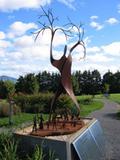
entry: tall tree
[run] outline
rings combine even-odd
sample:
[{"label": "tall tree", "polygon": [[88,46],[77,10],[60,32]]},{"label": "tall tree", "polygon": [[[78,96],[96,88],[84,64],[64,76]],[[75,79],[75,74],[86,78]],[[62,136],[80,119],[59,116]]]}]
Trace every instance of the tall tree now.
[{"label": "tall tree", "polygon": [[113,93],[114,80],[114,76],[112,72],[110,72],[110,70],[103,75],[102,85],[104,89],[105,84],[108,84],[109,86],[109,92],[112,93]]},{"label": "tall tree", "polygon": [[8,103],[9,101],[9,124],[10,126],[13,122],[12,120],[13,110],[13,97],[15,93],[15,86],[13,82],[9,81],[5,81],[4,83],[6,88]]},{"label": "tall tree", "polygon": [[27,94],[34,94],[39,92],[39,86],[36,76],[32,73],[28,73],[30,74],[26,74],[23,78],[23,76],[20,76],[20,77],[17,81],[15,86],[17,94],[19,92],[21,92]]},{"label": "tall tree", "polygon": [[16,85],[15,83],[15,88],[17,93],[20,92],[25,93],[25,80],[23,76],[20,76],[17,80]]},{"label": "tall tree", "polygon": [[0,98],[3,99],[7,98],[7,92],[5,84],[3,81],[0,81]]},{"label": "tall tree", "polygon": [[34,94],[39,92],[39,86],[36,76],[32,73],[27,74],[24,78],[25,82],[25,93],[30,94]]},{"label": "tall tree", "polygon": [[93,95],[97,94],[101,92],[102,83],[101,78],[101,76],[98,70],[94,70],[93,72],[92,70],[91,77],[92,75],[91,89],[92,92],[90,93]]}]

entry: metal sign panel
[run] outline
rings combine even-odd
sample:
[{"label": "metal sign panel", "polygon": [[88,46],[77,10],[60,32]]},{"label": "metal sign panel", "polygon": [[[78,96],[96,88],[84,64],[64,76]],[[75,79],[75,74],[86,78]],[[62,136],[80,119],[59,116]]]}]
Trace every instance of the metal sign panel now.
[{"label": "metal sign panel", "polygon": [[75,139],[76,140],[72,142],[74,143],[72,143],[77,153],[79,158],[81,159],[79,160],[101,160],[103,151],[99,149],[105,146],[102,145],[104,145],[103,140],[103,135],[102,130],[99,123],[97,122],[99,121],[95,121],[95,123],[94,123],[80,135]]},{"label": "metal sign panel", "polygon": [[105,156],[105,139],[102,128],[101,127],[99,121],[95,121],[95,123],[90,126],[89,129],[98,147],[102,156]]}]

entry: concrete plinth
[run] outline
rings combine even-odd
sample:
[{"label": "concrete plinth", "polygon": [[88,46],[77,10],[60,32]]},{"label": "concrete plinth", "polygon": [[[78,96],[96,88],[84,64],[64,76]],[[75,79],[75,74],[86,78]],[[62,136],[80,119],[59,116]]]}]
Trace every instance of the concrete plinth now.
[{"label": "concrete plinth", "polygon": [[15,135],[18,140],[19,138],[21,149],[25,152],[27,153],[32,152],[36,145],[42,145],[43,149],[47,152],[49,150],[54,151],[56,156],[60,160],[99,160],[103,159],[104,155],[104,138],[100,124],[97,119],[87,118],[85,119],[83,119],[83,120],[85,124],[81,129],[74,133],[68,135],[54,136],[41,137],[30,135],[30,133],[32,129],[32,127],[25,128],[22,130],[15,132]]}]

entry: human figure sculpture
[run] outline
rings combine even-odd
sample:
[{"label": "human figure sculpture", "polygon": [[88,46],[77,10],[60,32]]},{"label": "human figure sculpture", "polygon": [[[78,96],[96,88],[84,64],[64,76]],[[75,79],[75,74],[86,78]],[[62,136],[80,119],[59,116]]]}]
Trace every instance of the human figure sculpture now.
[{"label": "human figure sculpture", "polygon": [[43,129],[43,122],[44,120],[42,115],[41,113],[39,120],[39,129]]},{"label": "human figure sculpture", "polygon": [[37,131],[37,120],[35,115],[33,118],[33,131]]},{"label": "human figure sculpture", "polygon": [[52,120],[53,130],[56,129],[57,131],[57,123],[56,119],[56,115],[55,112],[52,118]]}]

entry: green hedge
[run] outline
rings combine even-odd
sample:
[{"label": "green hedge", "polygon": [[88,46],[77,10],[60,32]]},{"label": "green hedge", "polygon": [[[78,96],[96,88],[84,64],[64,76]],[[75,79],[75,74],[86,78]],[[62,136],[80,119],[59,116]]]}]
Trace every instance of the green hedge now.
[{"label": "green hedge", "polygon": [[[33,95],[16,95],[14,98],[15,103],[19,106],[20,106],[20,107],[23,112],[32,113],[39,113],[37,112],[49,113],[50,109],[51,102],[53,97],[54,97],[54,94],[50,93],[39,93],[41,94]],[[60,109],[67,108],[71,108],[73,104],[70,98],[66,95],[61,95],[57,100],[55,106],[55,107]]]}]

